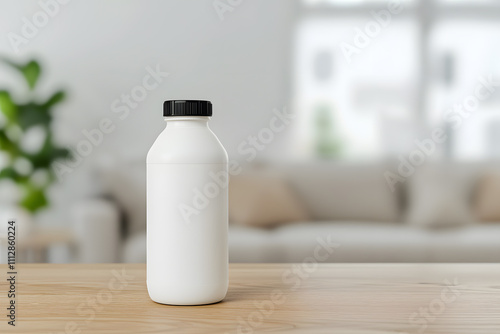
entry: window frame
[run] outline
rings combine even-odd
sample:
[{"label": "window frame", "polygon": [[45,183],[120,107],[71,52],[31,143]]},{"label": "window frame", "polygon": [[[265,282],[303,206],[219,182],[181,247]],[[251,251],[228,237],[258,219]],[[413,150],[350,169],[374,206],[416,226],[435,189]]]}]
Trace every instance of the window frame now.
[{"label": "window frame", "polygon": [[[417,38],[418,61],[416,65],[420,73],[416,87],[417,104],[415,108],[415,117],[417,129],[424,133],[431,130],[426,118],[426,107],[430,94],[432,65],[429,59],[431,55],[430,51],[431,37],[432,30],[437,22],[449,19],[469,21],[478,20],[483,21],[487,20],[500,21],[500,1],[486,1],[482,2],[474,1],[459,1],[455,3],[444,0],[399,0],[406,8],[393,19],[411,18],[416,22],[418,31]],[[371,11],[386,9],[389,1],[361,2],[352,4],[342,3],[337,4],[321,2],[314,4],[309,4],[305,1],[300,1],[296,23],[305,19],[348,17],[357,18],[361,17],[369,19]],[[445,156],[452,157],[451,145],[445,145]]]}]

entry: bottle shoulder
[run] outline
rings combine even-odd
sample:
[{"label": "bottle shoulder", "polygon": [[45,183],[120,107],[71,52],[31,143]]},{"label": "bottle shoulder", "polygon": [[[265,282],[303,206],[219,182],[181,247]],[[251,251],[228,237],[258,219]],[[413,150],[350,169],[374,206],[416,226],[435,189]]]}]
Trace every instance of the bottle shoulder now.
[{"label": "bottle shoulder", "polygon": [[166,164],[173,163],[200,163],[223,164],[228,162],[228,156],[226,151],[221,143],[214,133],[208,128],[169,128],[167,127],[157,138],[150,149],[147,156],[147,163],[162,163]]}]

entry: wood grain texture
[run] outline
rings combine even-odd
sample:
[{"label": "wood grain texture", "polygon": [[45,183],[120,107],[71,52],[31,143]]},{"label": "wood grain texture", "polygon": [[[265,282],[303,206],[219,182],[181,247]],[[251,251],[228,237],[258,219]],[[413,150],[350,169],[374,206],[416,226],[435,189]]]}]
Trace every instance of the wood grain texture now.
[{"label": "wood grain texture", "polygon": [[[7,326],[6,310],[7,300],[7,281],[2,279],[0,287],[1,322],[0,333],[257,333],[262,332],[375,334],[388,333],[496,333],[500,333],[500,264],[322,264],[304,269],[301,264],[230,264],[230,287],[224,302],[202,306],[171,306],[156,304],[148,298],[145,281],[145,264],[68,265],[28,264],[18,266],[17,327]],[[128,277],[120,279],[123,270]],[[7,271],[3,264],[3,277]]]}]

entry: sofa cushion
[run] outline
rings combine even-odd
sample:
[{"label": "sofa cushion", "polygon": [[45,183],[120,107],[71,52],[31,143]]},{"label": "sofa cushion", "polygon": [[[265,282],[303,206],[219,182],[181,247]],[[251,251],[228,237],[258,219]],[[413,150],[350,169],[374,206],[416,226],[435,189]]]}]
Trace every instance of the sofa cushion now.
[{"label": "sofa cushion", "polygon": [[229,218],[231,222],[239,224],[257,227],[271,227],[280,224],[308,220],[309,216],[302,201],[298,199],[292,188],[288,184],[285,180],[278,176],[261,173],[244,173],[246,174],[231,177],[229,189]]},{"label": "sofa cushion", "polygon": [[[317,262],[414,262],[500,262],[500,223],[478,224],[453,229],[437,230],[422,229],[414,226],[399,224],[364,222],[304,222],[269,230],[235,225],[229,226],[229,262],[278,262],[301,263],[315,256],[315,248],[323,242],[330,242],[334,244],[330,256]],[[124,262],[146,262],[146,234],[142,233],[128,239],[124,252]]]},{"label": "sofa cushion", "polygon": [[366,222],[342,222],[311,222],[281,227],[274,231],[274,242],[282,247],[284,253],[283,262],[304,262],[307,257],[314,256],[314,249],[319,245],[329,242],[337,245],[332,247],[333,251],[327,259],[321,262],[426,262],[430,245],[430,241],[427,237],[426,231],[401,224]]},{"label": "sofa cushion", "polygon": [[289,165],[283,165],[271,167],[277,171],[284,174],[288,179],[306,205],[315,220],[333,221],[338,220],[395,222],[400,219],[399,190],[392,192],[385,180],[384,173],[388,168],[382,165],[356,165],[324,162],[326,163],[317,163]]},{"label": "sofa cushion", "polygon": [[[403,224],[364,222],[342,222],[306,222],[283,226],[272,230],[244,230],[240,227],[232,226],[229,232],[229,249],[231,262],[252,262],[256,261],[298,263],[306,262],[315,257],[315,249],[325,243],[331,242],[333,252],[325,259],[320,259],[316,262],[341,262],[345,263],[380,262],[500,262],[500,224],[479,224],[444,230],[431,230]],[[252,242],[245,242],[247,237]],[[321,255],[326,254],[323,250]]]},{"label": "sofa cushion", "polygon": [[476,191],[475,206],[475,214],[480,221],[484,221],[491,222],[500,221],[500,172],[489,172],[481,177]]},{"label": "sofa cushion", "polygon": [[284,257],[283,252],[274,240],[274,233],[270,230],[246,226],[232,225],[229,228],[228,244],[229,252],[229,258],[230,262],[258,263],[269,262],[267,263],[281,262]]},{"label": "sofa cushion", "polygon": [[427,165],[429,166],[421,166],[411,178],[409,184],[409,205],[407,217],[408,223],[423,227],[438,228],[463,225],[473,223],[473,219],[471,209],[470,196],[474,182],[474,179],[467,176],[468,174],[463,171],[451,169],[445,166]]}]

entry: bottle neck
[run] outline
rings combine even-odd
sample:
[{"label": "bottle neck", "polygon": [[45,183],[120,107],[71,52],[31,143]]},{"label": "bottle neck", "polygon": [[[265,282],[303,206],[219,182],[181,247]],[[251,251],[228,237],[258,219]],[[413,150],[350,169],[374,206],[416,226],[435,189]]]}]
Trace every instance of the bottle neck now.
[{"label": "bottle neck", "polygon": [[208,127],[208,121],[209,121],[211,117],[205,116],[172,116],[170,117],[164,117],[165,122],[167,127]]}]

